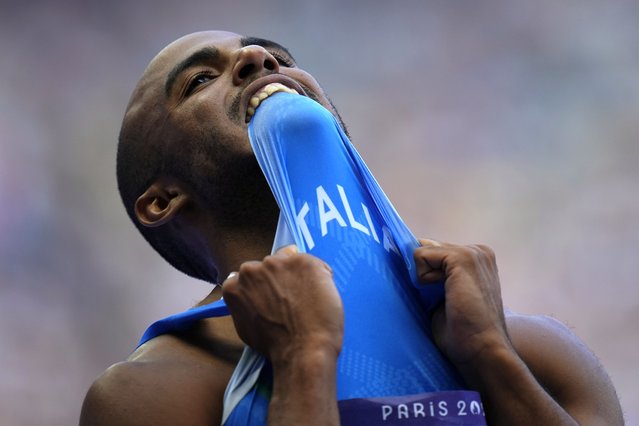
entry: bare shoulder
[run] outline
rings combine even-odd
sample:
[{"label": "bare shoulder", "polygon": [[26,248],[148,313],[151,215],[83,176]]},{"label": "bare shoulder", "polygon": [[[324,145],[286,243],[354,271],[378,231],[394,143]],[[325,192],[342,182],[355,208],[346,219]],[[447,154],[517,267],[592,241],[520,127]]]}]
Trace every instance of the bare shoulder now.
[{"label": "bare shoulder", "polygon": [[506,318],[509,335],[517,352],[540,383],[553,397],[579,421],[582,414],[585,419],[600,418],[603,424],[623,424],[623,416],[613,384],[601,363],[594,354],[569,327],[551,316],[536,316],[519,314],[508,312]]},{"label": "bare shoulder", "polygon": [[[161,370],[161,366],[157,362],[126,361],[114,365],[107,369],[92,385],[87,393],[82,408],[80,420],[80,425],[100,425],[117,424],[126,425],[163,424],[160,420],[168,414],[170,420],[175,420],[174,413],[164,413],[163,405],[175,395],[179,395],[176,388],[167,389],[168,382],[167,377]],[[169,372],[173,369],[169,366]]]},{"label": "bare shoulder", "polygon": [[109,368],[92,384],[84,400],[79,425],[173,425],[177,424],[202,425],[220,424],[221,419],[223,394],[236,363],[239,347],[224,351],[212,352],[207,348],[174,336],[160,336],[144,345],[139,349],[126,361],[115,364]]}]

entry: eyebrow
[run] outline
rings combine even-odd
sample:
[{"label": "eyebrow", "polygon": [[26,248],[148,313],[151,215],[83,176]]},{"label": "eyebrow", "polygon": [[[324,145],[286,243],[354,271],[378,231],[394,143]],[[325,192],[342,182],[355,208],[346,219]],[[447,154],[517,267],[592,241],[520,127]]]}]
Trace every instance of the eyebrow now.
[{"label": "eyebrow", "polygon": [[165,85],[165,93],[167,97],[173,91],[173,87],[179,75],[189,68],[199,65],[212,62],[218,58],[219,54],[218,50],[214,47],[209,46],[201,49],[195,52],[180,62],[169,72]]},{"label": "eyebrow", "polygon": [[262,47],[266,49],[272,49],[279,50],[283,52],[294,62],[296,62],[293,56],[287,48],[276,42],[269,40],[261,38],[255,37],[243,37],[240,41],[243,48],[250,45],[257,45]]},{"label": "eyebrow", "polygon": [[[219,56],[218,50],[212,46],[207,46],[195,52],[177,64],[168,74],[165,85],[165,95],[168,97],[172,91],[178,76],[191,67],[208,63],[215,61]],[[296,61],[287,48],[273,41],[256,37],[243,37],[240,41],[241,46],[244,47],[251,45],[255,45],[260,46],[266,49],[275,49],[283,52],[294,62]]]}]

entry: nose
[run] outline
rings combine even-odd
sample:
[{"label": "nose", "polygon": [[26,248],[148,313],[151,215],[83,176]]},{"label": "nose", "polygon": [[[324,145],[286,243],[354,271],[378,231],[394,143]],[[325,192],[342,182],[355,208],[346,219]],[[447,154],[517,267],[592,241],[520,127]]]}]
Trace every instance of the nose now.
[{"label": "nose", "polygon": [[260,46],[254,45],[250,45],[240,49],[238,53],[236,62],[233,68],[233,84],[240,85],[249,77],[263,73],[267,74],[279,72],[279,64],[275,58],[270,53]]}]

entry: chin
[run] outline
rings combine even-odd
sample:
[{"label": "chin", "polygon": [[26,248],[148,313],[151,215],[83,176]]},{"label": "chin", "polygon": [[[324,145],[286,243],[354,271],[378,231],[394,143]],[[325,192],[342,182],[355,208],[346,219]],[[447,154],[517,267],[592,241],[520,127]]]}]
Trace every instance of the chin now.
[{"label": "chin", "polygon": [[250,155],[238,155],[233,161],[225,162],[226,166],[211,179],[207,179],[208,183],[204,187],[200,186],[200,191],[217,224],[226,228],[260,230],[275,230],[279,214],[279,208],[274,198],[271,190],[254,156],[251,151]]}]

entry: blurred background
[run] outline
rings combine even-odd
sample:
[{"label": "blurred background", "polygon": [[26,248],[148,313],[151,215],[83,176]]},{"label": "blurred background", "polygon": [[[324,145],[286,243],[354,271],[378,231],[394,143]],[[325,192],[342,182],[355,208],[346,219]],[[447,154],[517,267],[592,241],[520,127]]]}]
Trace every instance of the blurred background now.
[{"label": "blurred background", "polygon": [[211,287],[176,273],[149,248],[126,217],[117,194],[114,172],[117,134],[128,97],[148,61],[164,46],[183,34],[202,29],[222,29],[275,39],[291,49],[300,65],[314,74],[332,97],[348,125],[352,139],[406,222],[417,235],[459,243],[485,242],[497,251],[505,303],[516,311],[550,314],[567,323],[599,356],[617,387],[629,424],[639,426],[639,306],[637,283],[639,256],[639,2],[627,0],[601,2],[569,0],[397,1],[275,0],[266,2],[199,0],[102,0],[0,2],[0,425],[75,425],[86,389],[105,368],[129,355],[145,326],[160,317],[183,310],[205,296]]}]

